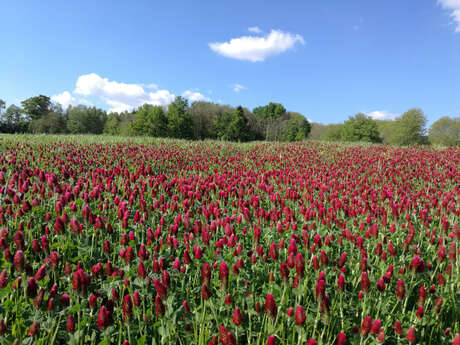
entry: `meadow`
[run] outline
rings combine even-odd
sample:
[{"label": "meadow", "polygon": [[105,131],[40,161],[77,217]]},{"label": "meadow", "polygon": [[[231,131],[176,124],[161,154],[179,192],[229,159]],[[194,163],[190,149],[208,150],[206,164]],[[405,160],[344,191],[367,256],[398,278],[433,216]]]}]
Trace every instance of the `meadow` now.
[{"label": "meadow", "polygon": [[402,147],[319,142],[277,143],[257,142],[242,144],[214,141],[195,141],[99,136],[0,135],[0,344],[220,344],[224,345],[325,344],[460,344],[460,170],[460,148]]}]

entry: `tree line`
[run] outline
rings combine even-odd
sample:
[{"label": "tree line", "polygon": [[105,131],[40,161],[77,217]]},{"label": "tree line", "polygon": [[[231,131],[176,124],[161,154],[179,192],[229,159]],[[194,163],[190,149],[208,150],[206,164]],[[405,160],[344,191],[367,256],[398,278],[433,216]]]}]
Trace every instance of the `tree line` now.
[{"label": "tree line", "polygon": [[414,108],[407,111],[393,120],[376,120],[362,113],[359,113],[351,117],[343,123],[325,125],[317,123],[312,123],[311,132],[309,138],[314,140],[337,141],[351,142],[355,141],[379,143],[398,145],[426,145],[431,144],[436,145],[460,147],[460,117],[453,118],[446,116],[439,119],[432,124],[428,130],[426,126],[427,122],[426,117],[422,110],[417,108]]},{"label": "tree line", "polygon": [[44,133],[57,134],[61,133],[78,134],[106,134],[111,135],[165,137],[202,140],[211,139],[245,142],[255,140],[282,141],[298,141],[307,139],[311,126],[307,119],[299,113],[287,111],[280,103],[273,103],[255,108],[251,111],[241,106],[235,107],[207,102],[194,102],[190,105],[187,99],[180,96],[166,107],[145,104],[131,112],[113,113],[108,113],[101,109],[84,105],[70,106],[65,110],[58,104],[54,104],[48,96],[40,95],[23,100],[20,107],[13,104],[6,108],[6,103],[0,99],[0,132],[7,133]]},{"label": "tree line", "polygon": [[267,105],[256,107],[252,111],[241,106],[236,107],[200,101],[191,104],[184,98],[180,96],[166,107],[145,104],[131,112],[109,113],[99,108],[82,105],[73,106],[63,109],[61,105],[53,103],[48,96],[41,95],[23,100],[20,106],[13,105],[7,106],[0,98],[0,132],[4,133],[97,134],[132,136],[166,137],[201,140],[210,139],[245,142],[255,140],[278,141],[300,141],[308,139],[314,140],[381,143],[397,145],[431,144],[460,147],[460,118],[442,117],[435,122],[427,129],[427,118],[421,109],[411,109],[393,120],[376,120],[362,113],[349,117],[344,123],[325,125],[318,123],[311,123],[300,113],[286,110],[282,104],[271,102]]}]

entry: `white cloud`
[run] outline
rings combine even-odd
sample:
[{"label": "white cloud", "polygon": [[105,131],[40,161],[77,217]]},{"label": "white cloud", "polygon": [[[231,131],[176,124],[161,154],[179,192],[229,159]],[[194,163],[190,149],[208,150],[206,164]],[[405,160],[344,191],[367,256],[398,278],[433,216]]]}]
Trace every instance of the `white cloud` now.
[{"label": "white cloud", "polygon": [[51,99],[51,100],[60,104],[61,104],[64,109],[66,109],[69,105],[74,104],[76,100],[68,91],[64,91],[64,92],[52,96]]},{"label": "white cloud", "polygon": [[190,90],[186,90],[186,91],[182,93],[182,96],[188,99],[192,102],[203,101],[209,101],[211,100],[199,92],[197,91]]},{"label": "white cloud", "polygon": [[229,41],[220,43],[218,42],[210,43],[209,46],[215,52],[226,57],[255,62],[263,61],[270,56],[277,55],[285,51],[293,48],[297,43],[302,44],[306,43],[301,35],[288,33],[278,30],[271,30],[270,34],[263,36],[244,36],[237,38],[233,38]]},{"label": "white cloud", "polygon": [[260,34],[263,32],[259,27],[255,26],[254,27],[250,27],[249,26],[248,31],[253,33]]},{"label": "white cloud", "polygon": [[[166,106],[174,100],[175,96],[169,90],[159,90],[156,84],[150,84],[146,85],[140,84],[131,84],[114,81],[111,81],[107,78],[103,78],[93,72],[92,74],[81,75],[76,82],[76,87],[74,93],[83,96],[94,96],[101,99],[105,103],[110,106],[109,112],[120,112],[134,109],[146,103],[154,105]],[[150,89],[156,90],[152,92],[147,92],[145,88]]]},{"label": "white cloud", "polygon": [[[70,104],[78,104],[93,105],[93,100],[97,104],[101,103],[106,105],[110,112],[121,112],[133,110],[145,104],[149,104],[161,106],[166,106],[175,100],[175,95],[168,90],[161,89],[155,84],[144,84],[126,83],[114,81],[102,77],[95,73],[91,73],[78,77],[73,95],[68,91],[52,96],[52,100],[61,104],[66,107]],[[210,99],[199,92],[198,89],[193,90],[187,90],[181,94],[192,102],[197,101],[210,101]]]},{"label": "white cloud", "polygon": [[460,32],[460,0],[438,0],[438,3],[444,8],[452,11],[451,16],[455,21],[457,24],[455,32]]},{"label": "white cloud", "polygon": [[382,110],[380,111],[376,111],[368,112],[367,115],[376,120],[393,120],[398,115],[389,112],[386,110]]},{"label": "white cloud", "polygon": [[239,91],[247,89],[246,87],[242,85],[237,83],[237,85],[236,83],[233,87],[233,91],[235,92],[239,92]]}]

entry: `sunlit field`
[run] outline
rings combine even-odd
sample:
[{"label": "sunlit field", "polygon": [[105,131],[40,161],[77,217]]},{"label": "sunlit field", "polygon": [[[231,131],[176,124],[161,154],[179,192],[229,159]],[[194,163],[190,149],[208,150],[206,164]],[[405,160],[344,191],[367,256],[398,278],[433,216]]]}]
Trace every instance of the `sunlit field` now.
[{"label": "sunlit field", "polygon": [[304,142],[283,144],[260,142],[241,144],[223,142],[93,136],[1,136],[0,141],[0,344],[192,344],[252,345],[297,344],[460,344],[460,290],[460,228],[460,149]]}]

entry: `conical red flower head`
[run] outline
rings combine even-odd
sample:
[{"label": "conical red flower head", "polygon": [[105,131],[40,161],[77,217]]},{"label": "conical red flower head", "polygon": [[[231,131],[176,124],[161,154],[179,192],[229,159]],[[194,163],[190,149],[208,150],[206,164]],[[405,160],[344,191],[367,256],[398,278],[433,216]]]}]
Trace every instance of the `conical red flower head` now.
[{"label": "conical red flower head", "polygon": [[396,321],[394,325],[394,332],[399,335],[402,335],[403,333],[402,326],[400,321]]},{"label": "conical red flower head", "polygon": [[125,321],[129,321],[130,320],[132,315],[132,311],[133,305],[131,297],[128,293],[124,298],[123,300],[122,307],[123,317]]},{"label": "conical red flower head", "polygon": [[209,285],[211,277],[211,267],[208,262],[204,263],[201,270],[202,276],[202,284],[205,285]]},{"label": "conical red flower head", "polygon": [[165,300],[167,297],[167,289],[165,285],[157,279],[154,279],[153,282],[154,285],[158,296],[163,300]]},{"label": "conical red flower head", "polygon": [[190,310],[187,300],[184,300],[182,303],[182,305],[184,309],[185,312],[190,312]]},{"label": "conical red flower head", "polygon": [[347,255],[344,251],[344,253],[342,253],[340,257],[338,262],[338,266],[341,267],[346,263],[347,259]]},{"label": "conical red flower head", "polygon": [[41,265],[37,272],[36,273],[34,277],[37,281],[39,281],[46,277],[46,265]]},{"label": "conical red flower head", "polygon": [[144,265],[142,261],[140,261],[138,267],[138,276],[143,279],[146,277],[147,273]]},{"label": "conical red flower head", "polygon": [[65,307],[70,305],[70,296],[67,294],[62,294],[60,298],[60,304]]},{"label": "conical red flower head", "polygon": [[5,288],[8,284],[8,280],[7,271],[8,270],[4,269],[3,270],[0,274],[0,288]]},{"label": "conical red flower head", "polygon": [[345,333],[342,333],[338,334],[338,335],[336,339],[335,345],[346,345],[346,339],[347,341],[346,335]]},{"label": "conical red flower head", "polygon": [[411,343],[415,343],[416,341],[416,339],[415,330],[413,326],[411,326],[408,331],[406,335],[406,339]]},{"label": "conical red flower head", "polygon": [[306,315],[304,310],[302,306],[298,305],[300,306],[297,306],[295,316],[295,321],[297,325],[302,326],[303,326],[306,320]]},{"label": "conical red flower head", "polygon": [[234,311],[232,319],[233,323],[237,326],[239,326],[242,322],[242,315],[240,310],[238,307],[234,309]]},{"label": "conical red flower head", "polygon": [[226,288],[227,283],[229,274],[229,269],[228,265],[224,262],[221,262],[220,267],[220,271],[221,287]]},{"label": "conical red flower head", "polygon": [[224,304],[228,305],[232,304],[232,299],[230,294],[227,294],[225,298]]},{"label": "conical red flower head", "polygon": [[90,283],[90,276],[88,275],[80,268],[81,269],[77,269],[77,270],[74,274],[72,281],[73,288],[75,292],[80,294],[85,293]]},{"label": "conical red flower head", "polygon": [[383,278],[379,278],[377,284],[376,283],[377,290],[381,291],[382,292],[384,291],[386,286],[385,287],[385,282]]},{"label": "conical red flower head", "polygon": [[363,292],[368,292],[370,288],[370,281],[366,272],[363,272],[361,278],[361,287]]},{"label": "conical red flower head", "polygon": [[381,328],[381,320],[377,319],[372,324],[371,329],[371,333],[372,335],[376,335],[380,332]]},{"label": "conical red flower head", "polygon": [[439,296],[435,299],[434,304],[434,310],[437,314],[438,313],[442,310],[441,309],[443,302],[443,297],[441,296]]},{"label": "conical red flower head", "polygon": [[425,287],[425,286],[422,285],[419,289],[418,293],[418,297],[417,304],[419,305],[423,305],[425,301],[427,295],[427,291]]},{"label": "conical red flower head", "polygon": [[40,329],[39,324],[37,321],[34,321],[31,326],[28,333],[30,337],[31,336],[32,337],[39,334]]},{"label": "conical red flower head", "polygon": [[269,249],[269,255],[270,257],[273,261],[277,261],[278,259],[278,249],[276,243],[272,242],[272,243]]},{"label": "conical red flower head", "polygon": [[337,287],[339,291],[343,292],[345,288],[345,277],[342,275],[341,274],[338,278],[337,283]]},{"label": "conical red flower head", "polygon": [[70,314],[69,313],[67,320],[67,325],[66,323],[67,329],[67,330],[69,333],[73,333],[75,329],[75,322],[72,315]]},{"label": "conical red flower head", "polygon": [[324,266],[327,266],[328,264],[328,257],[325,251],[323,250],[321,250],[320,255],[321,264]]},{"label": "conical red flower head", "polygon": [[402,299],[404,298],[405,294],[405,285],[403,280],[399,279],[397,282],[396,293],[396,297],[401,300]]},{"label": "conical red flower head", "polygon": [[369,333],[371,330],[372,324],[372,320],[370,316],[366,316],[363,320],[360,330],[360,333],[362,337],[366,337]]},{"label": "conical red flower head", "polygon": [[98,329],[100,330],[104,330],[109,324],[109,316],[110,312],[107,310],[105,306],[102,306],[99,311],[98,314],[97,321]]},{"label": "conical red flower head", "polygon": [[210,293],[209,289],[207,285],[202,285],[202,289],[201,294],[203,300],[206,300],[210,298]]},{"label": "conical red flower head", "polygon": [[165,307],[162,302],[162,301],[158,295],[155,298],[155,313],[158,318],[160,318],[164,315],[165,311]]},{"label": "conical red flower head", "polygon": [[22,250],[18,250],[15,254],[13,259],[15,270],[18,272],[22,272],[24,269],[24,261],[25,261],[23,252]]},{"label": "conical red flower head", "polygon": [[133,302],[134,306],[138,307],[139,306],[141,302],[140,298],[140,294],[139,294],[138,290],[135,290],[133,294]]},{"label": "conical red flower head", "polygon": [[17,249],[20,250],[24,249],[24,235],[21,231],[17,231],[14,235],[14,236],[13,240],[15,244]]},{"label": "conical red flower head", "polygon": [[299,251],[296,255],[295,264],[297,274],[301,277],[303,277],[305,268],[305,265],[303,257],[301,253]]},{"label": "conical red flower head", "polygon": [[452,345],[460,345],[460,334],[458,333],[457,333],[454,338]]},{"label": "conical red flower head", "polygon": [[316,296],[316,300],[319,301],[322,299],[325,294],[326,286],[325,282],[323,279],[319,279],[317,283],[315,288]]},{"label": "conical red flower head", "polygon": [[274,318],[277,314],[277,309],[276,304],[274,298],[272,294],[267,294],[265,304],[265,310],[268,315]]},{"label": "conical red flower head", "polygon": [[266,345],[276,345],[276,339],[274,335],[270,335],[267,340],[267,341]]},{"label": "conical red flower head", "polygon": [[38,285],[36,281],[32,276],[30,279],[29,277],[28,283],[26,289],[26,293],[28,297],[33,298],[37,295]]},{"label": "conical red flower head", "polygon": [[162,283],[168,288],[170,285],[170,275],[168,271],[167,270],[163,270],[162,273]]},{"label": "conical red flower head", "polygon": [[317,345],[317,343],[315,339],[313,338],[311,338],[307,340],[306,345]]},{"label": "conical red flower head", "polygon": [[282,262],[280,266],[280,270],[284,284],[285,283],[288,281],[289,277],[289,270],[288,265],[284,262]]}]

